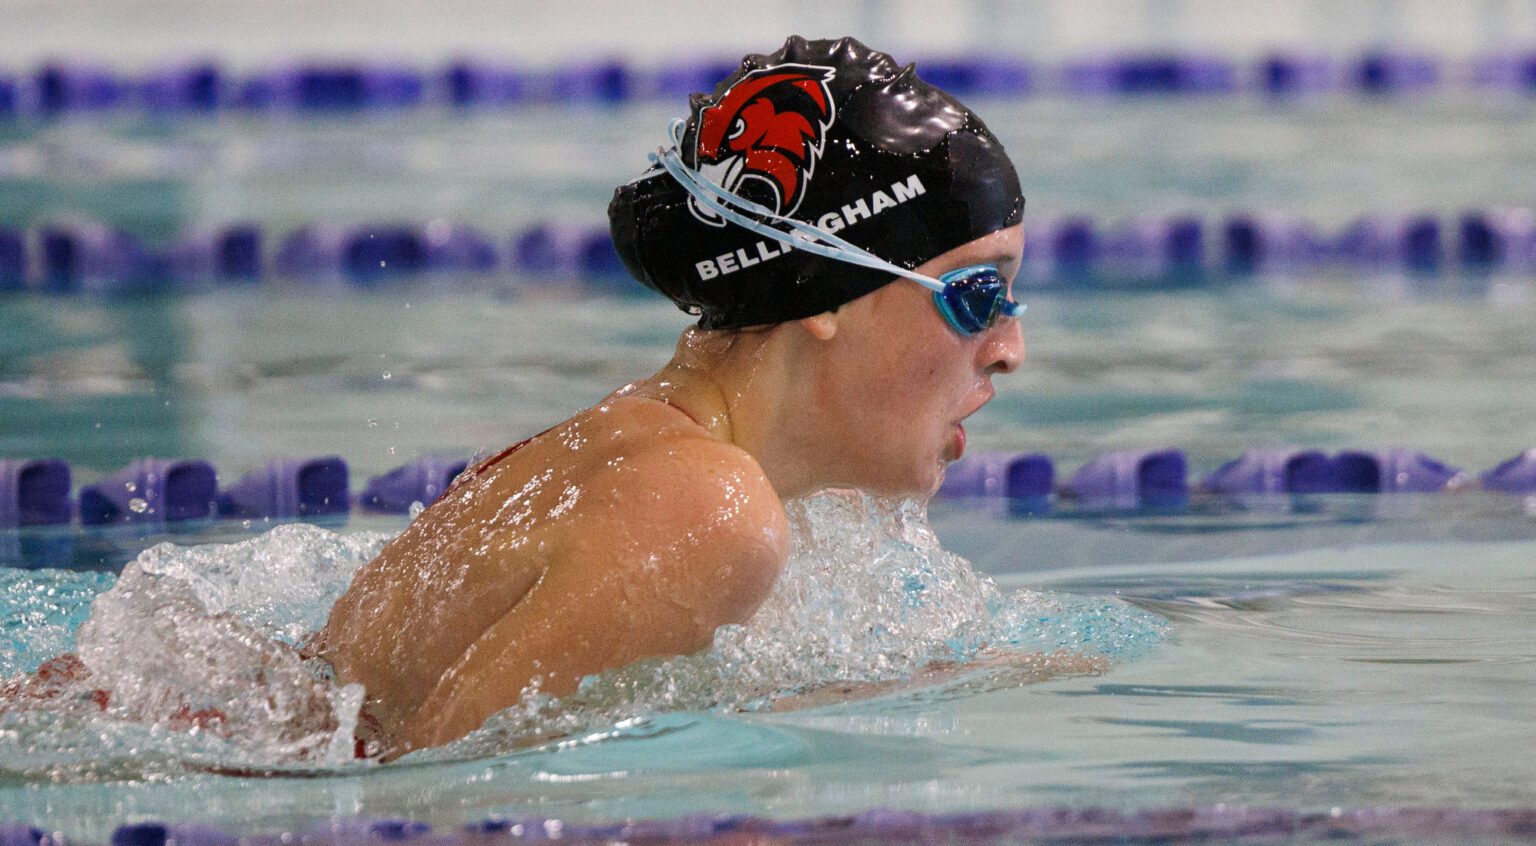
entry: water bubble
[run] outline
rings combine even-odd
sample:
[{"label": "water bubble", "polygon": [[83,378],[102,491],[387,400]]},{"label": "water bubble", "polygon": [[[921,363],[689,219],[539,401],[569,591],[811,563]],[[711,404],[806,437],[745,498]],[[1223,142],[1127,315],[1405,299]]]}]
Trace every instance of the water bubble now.
[{"label": "water bubble", "polygon": [[377,419],[370,418],[367,422],[368,428],[377,428],[379,424]]},{"label": "water bubble", "polygon": [[137,491],[138,489],[136,482],[132,481],[127,481],[124,486],[126,491],[131,493]]},{"label": "water bubble", "polygon": [[677,710],[760,710],[820,688],[907,681],[934,663],[976,667],[957,678],[956,684],[1016,684],[1053,671],[1084,672],[1084,661],[1051,670],[1056,652],[1102,660],[1132,658],[1163,641],[1166,626],[1160,619],[1113,599],[1048,595],[1027,591],[1006,593],[939,544],[921,503],[889,501],[855,494],[833,494],[785,502],[794,547],[770,596],[745,624],[719,627],[710,650],[677,658],[652,659],[584,679],[576,694],[557,700],[534,692],[513,708],[492,717],[485,729],[455,745],[455,754],[498,754],[522,736],[549,731],[581,732],[626,718]]},{"label": "water bubble", "polygon": [[128,500],[128,506],[129,510],[136,514],[143,514],[149,511],[149,503],[143,498],[135,497]]},{"label": "water bubble", "polygon": [[384,371],[381,377],[385,380],[392,380],[392,372],[388,371]]},{"label": "water bubble", "polygon": [[[110,691],[114,725],[126,719],[148,730],[127,735],[132,746],[120,745],[93,720],[71,734],[74,741],[57,754],[146,761],[153,770],[158,759],[178,772],[187,757],[256,765],[297,761],[336,765],[352,761],[354,724],[364,693],[358,685],[338,686],[295,647],[317,628],[358,567],[375,556],[388,536],[372,533],[344,536],[311,526],[289,525],[238,543],[180,547],[166,542],[147,550],[125,568],[113,588],[98,596],[76,637],[76,650],[95,683]],[[167,703],[193,703],[190,712],[218,715],[194,735],[196,723],[166,732]],[[15,741],[0,731],[0,759],[9,764]]]},{"label": "water bubble", "polygon": [[[908,680],[932,662],[967,662],[1000,650],[1026,657],[1059,650],[1109,657],[1127,656],[1164,638],[1160,621],[1114,599],[1004,592],[938,544],[921,505],[839,494],[785,503],[794,547],[771,596],[746,624],[721,627],[708,651],[675,658],[650,660],[586,679],[576,694],[557,700],[543,693],[535,675],[522,702],[492,718],[487,727],[452,747],[452,756],[500,755],[538,734],[582,733],[666,711],[761,710],[783,697],[836,685]],[[294,648],[319,627],[357,568],[377,555],[388,535],[345,536],[296,523],[235,544],[159,545],[144,552],[90,609],[91,618],[79,631],[77,652],[105,689],[113,690],[113,720],[139,720],[156,731],[129,738],[150,760],[179,773],[188,754],[235,767],[290,762],[345,766],[352,761],[354,724],[365,693],[357,686],[339,687]],[[196,734],[160,730],[167,701],[214,703],[228,718]],[[121,758],[127,746],[95,741],[97,723],[65,738],[77,759]],[[0,761],[16,743],[0,730]],[[414,519],[426,506],[417,501],[408,510]]]},{"label": "water bubble", "polygon": [[408,517],[413,520],[425,510],[425,505],[420,501],[413,501],[408,508]]},{"label": "water bubble", "polygon": [[244,519],[241,524],[243,528],[248,530],[252,528],[253,524],[253,521],[249,519]]},{"label": "water bubble", "polygon": [[388,451],[389,455],[393,456],[397,454],[397,447],[392,445],[388,447]]}]

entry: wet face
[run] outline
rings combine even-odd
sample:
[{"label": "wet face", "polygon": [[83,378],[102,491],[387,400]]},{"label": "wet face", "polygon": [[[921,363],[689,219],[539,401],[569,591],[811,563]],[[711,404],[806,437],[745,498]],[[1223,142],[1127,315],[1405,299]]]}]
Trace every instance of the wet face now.
[{"label": "wet face", "polygon": [[[898,280],[836,311],[837,331],[828,343],[825,378],[818,383],[818,401],[835,422],[828,440],[836,446],[826,454],[841,483],[885,494],[928,495],[938,489],[946,463],[959,459],[965,450],[964,420],[993,398],[992,376],[1015,371],[1024,360],[1023,332],[1017,319],[1005,319],[976,335],[963,336],[954,331],[936,309],[930,292],[918,284]],[[1010,281],[1019,269],[1023,244],[1023,227],[1015,226],[975,239],[920,266],[917,271],[936,278],[947,271],[973,264],[995,264]]]}]

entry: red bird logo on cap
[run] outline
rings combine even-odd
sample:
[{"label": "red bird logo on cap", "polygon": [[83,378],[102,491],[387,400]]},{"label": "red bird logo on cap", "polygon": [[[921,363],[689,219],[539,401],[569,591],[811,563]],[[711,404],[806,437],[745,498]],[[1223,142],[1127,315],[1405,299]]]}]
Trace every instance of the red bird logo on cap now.
[{"label": "red bird logo on cap", "polygon": [[[718,101],[701,112],[697,127],[696,168],[726,190],[770,208],[781,215],[791,215],[802,201],[816,162],[823,152],[826,133],[834,119],[834,108],[827,82],[835,75],[832,67],[798,64],[783,64],[751,71],[725,91]],[[710,209],[701,207],[690,197],[689,207],[698,219],[715,226],[724,226],[726,221]]]}]

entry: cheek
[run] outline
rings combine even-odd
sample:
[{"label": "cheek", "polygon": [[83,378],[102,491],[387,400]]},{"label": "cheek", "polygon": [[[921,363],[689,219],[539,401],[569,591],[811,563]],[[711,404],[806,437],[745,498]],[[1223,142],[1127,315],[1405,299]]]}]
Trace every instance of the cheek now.
[{"label": "cheek", "polygon": [[878,440],[884,447],[868,446],[872,450],[911,452],[915,445],[927,446],[957,411],[965,393],[970,390],[969,363],[972,356],[961,340],[938,318],[925,294],[914,286],[915,292],[881,290],[882,298],[868,320],[855,325],[853,334],[846,337],[847,347],[838,351],[839,377],[836,391],[844,400],[861,399],[849,424],[866,435],[865,443]]},{"label": "cheek", "polygon": [[896,430],[898,440],[930,439],[935,425],[942,423],[952,415],[958,384],[962,381],[947,363],[953,360],[953,355],[946,357],[943,351],[929,348],[908,348],[902,355],[889,359],[883,364],[880,382],[884,401],[882,411],[887,427]]}]

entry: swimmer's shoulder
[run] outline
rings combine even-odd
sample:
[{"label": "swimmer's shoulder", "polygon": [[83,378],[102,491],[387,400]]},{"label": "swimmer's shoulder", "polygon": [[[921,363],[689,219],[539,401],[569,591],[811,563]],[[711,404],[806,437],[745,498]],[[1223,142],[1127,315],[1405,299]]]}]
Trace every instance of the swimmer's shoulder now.
[{"label": "swimmer's shoulder", "polygon": [[624,526],[642,545],[665,550],[674,563],[696,570],[692,575],[708,577],[703,584],[750,603],[750,607],[722,609],[724,617],[744,619],[768,593],[789,552],[789,528],[783,505],[758,462],[747,451],[715,437],[662,404],[637,398],[634,413],[663,422],[624,442],[622,453],[613,455],[594,482],[613,503],[609,518]]}]

